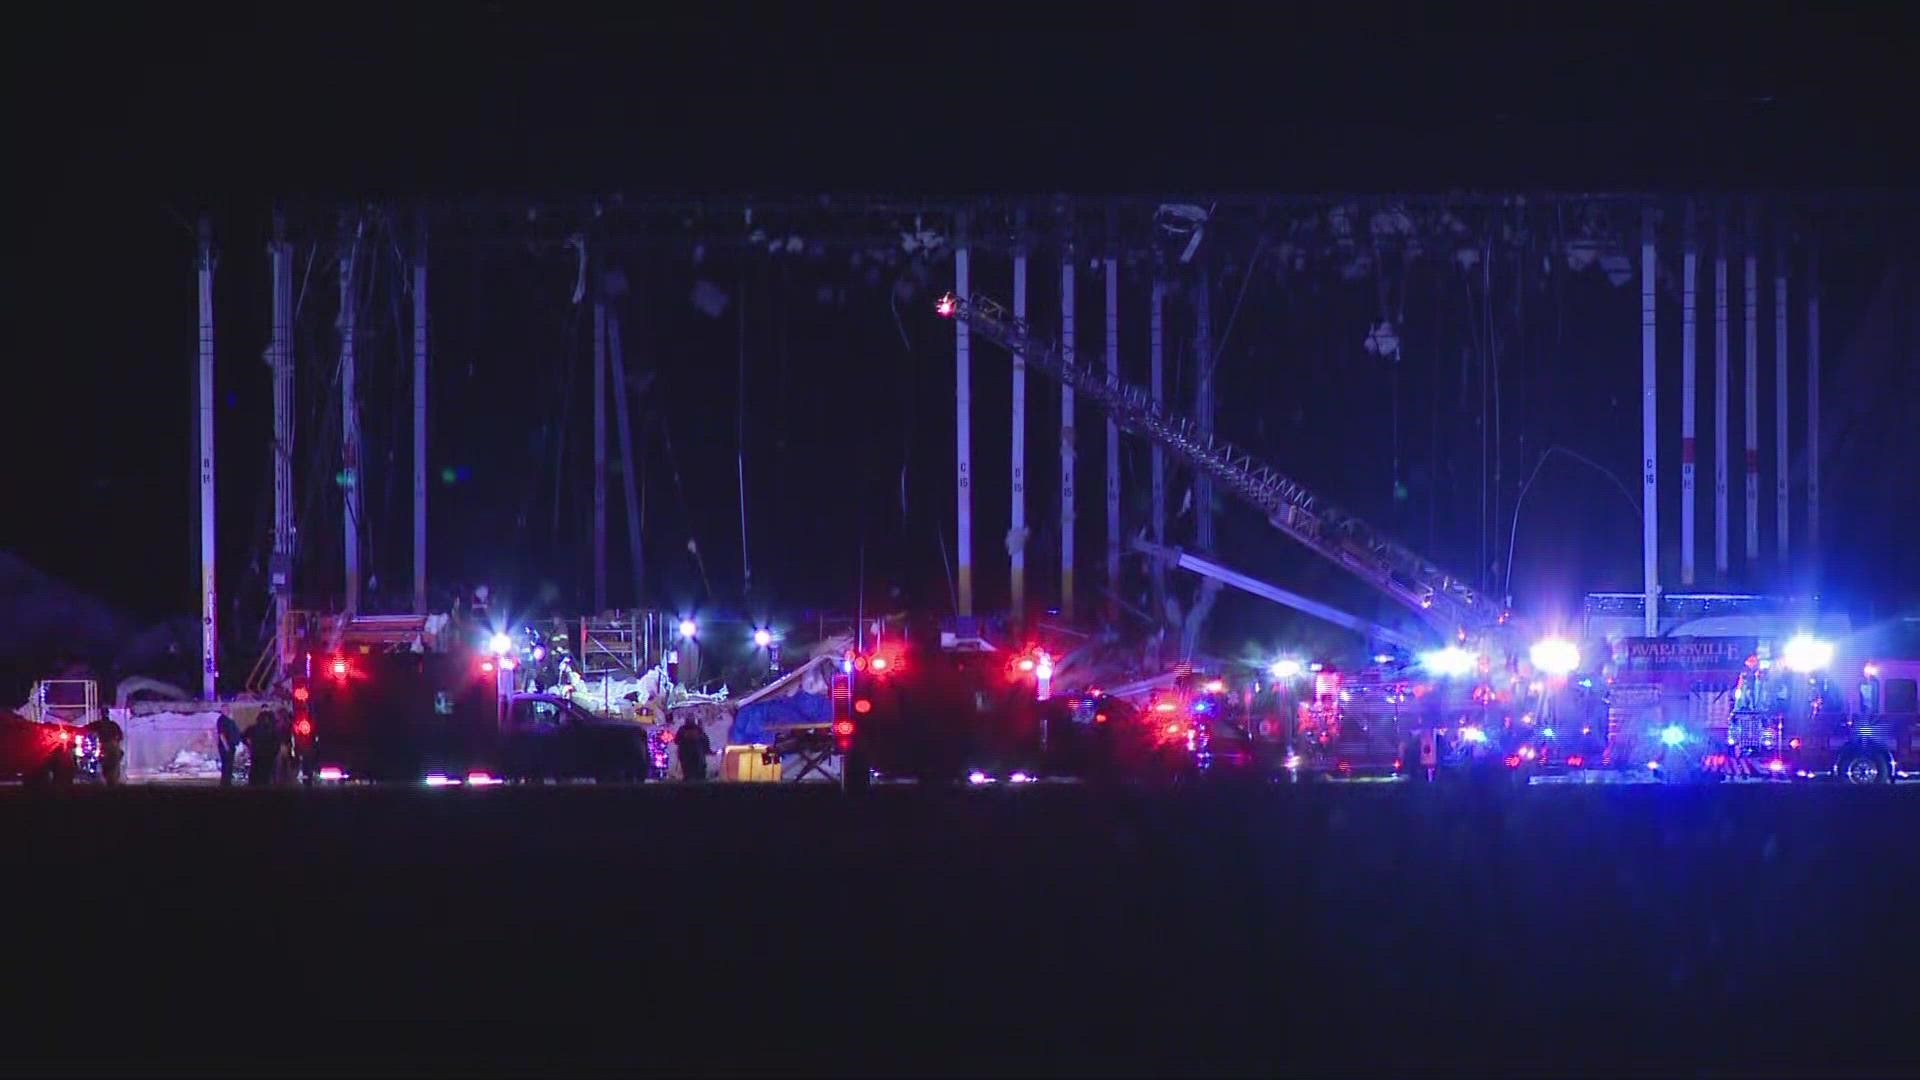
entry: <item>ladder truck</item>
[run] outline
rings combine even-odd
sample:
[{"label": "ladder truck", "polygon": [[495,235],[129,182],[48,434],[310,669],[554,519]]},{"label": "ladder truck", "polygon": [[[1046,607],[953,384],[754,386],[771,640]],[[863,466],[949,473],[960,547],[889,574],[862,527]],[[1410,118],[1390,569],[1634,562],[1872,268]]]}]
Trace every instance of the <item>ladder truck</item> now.
[{"label": "ladder truck", "polygon": [[[1445,727],[1456,750],[1476,749],[1521,771],[1539,767],[1554,749],[1531,730],[1539,718],[1526,707],[1539,682],[1563,687],[1579,661],[1568,643],[1554,638],[1544,656],[1537,647],[1523,666],[1513,614],[1467,582],[1232,443],[1152,399],[1147,391],[1099,368],[1066,359],[1058,346],[990,297],[945,294],[936,301],[937,315],[965,322],[973,333],[1024,359],[1028,368],[1048,376],[1106,412],[1120,429],[1149,440],[1261,513],[1274,529],[1367,583],[1412,613],[1429,633],[1418,673],[1396,663],[1370,681],[1387,685],[1388,693],[1333,695],[1343,708],[1302,711],[1302,767],[1353,774],[1369,763],[1400,771],[1417,730]],[[1402,648],[1422,644],[1420,637],[1384,628],[1247,577],[1209,560],[1143,545],[1135,546],[1184,568]],[[1343,746],[1368,747],[1379,752],[1355,756]],[[1409,695],[1427,699],[1420,708],[1408,708]]]}]

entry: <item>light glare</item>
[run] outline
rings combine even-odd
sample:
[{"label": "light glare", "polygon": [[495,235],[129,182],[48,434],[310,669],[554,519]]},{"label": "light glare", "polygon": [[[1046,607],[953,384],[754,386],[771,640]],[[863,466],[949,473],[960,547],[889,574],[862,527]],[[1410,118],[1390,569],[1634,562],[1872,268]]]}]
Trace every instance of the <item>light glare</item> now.
[{"label": "light glare", "polygon": [[1578,668],[1580,663],[1579,649],[1572,642],[1555,637],[1541,640],[1532,646],[1529,655],[1534,667],[1547,675],[1556,676],[1565,676]]},{"label": "light glare", "polygon": [[1830,665],[1834,657],[1833,643],[1814,638],[1807,634],[1800,634],[1789,640],[1783,648],[1782,663],[1791,671],[1799,673],[1810,673],[1821,670]]},{"label": "light glare", "polygon": [[1444,677],[1454,677],[1468,674],[1476,667],[1476,658],[1472,653],[1457,646],[1448,646],[1438,650],[1433,650],[1422,654],[1421,659],[1422,665],[1435,674]]}]

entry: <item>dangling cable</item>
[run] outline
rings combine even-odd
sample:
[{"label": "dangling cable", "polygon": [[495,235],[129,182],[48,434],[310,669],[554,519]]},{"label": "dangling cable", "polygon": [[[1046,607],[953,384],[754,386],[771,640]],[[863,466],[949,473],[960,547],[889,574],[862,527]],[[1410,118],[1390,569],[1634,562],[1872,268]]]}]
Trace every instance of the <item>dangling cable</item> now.
[{"label": "dangling cable", "polygon": [[736,457],[743,572],[743,594],[751,596],[752,582],[748,543],[748,532],[744,472],[746,361],[746,292],[747,282],[746,267],[743,259],[739,274],[739,294],[737,306],[736,450]]}]

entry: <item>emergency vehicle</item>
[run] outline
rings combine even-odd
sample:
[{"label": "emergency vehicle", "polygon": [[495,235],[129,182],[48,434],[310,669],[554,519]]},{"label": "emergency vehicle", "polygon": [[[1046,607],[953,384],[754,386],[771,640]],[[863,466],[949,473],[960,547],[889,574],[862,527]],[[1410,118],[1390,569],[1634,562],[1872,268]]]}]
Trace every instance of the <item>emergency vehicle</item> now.
[{"label": "emergency vehicle", "polygon": [[495,660],[468,648],[447,652],[377,651],[370,649],[304,655],[294,673],[294,750],[302,780],[420,782],[432,777],[461,778],[486,772],[501,730],[501,686]]},{"label": "emergency vehicle", "polygon": [[[1606,765],[1664,780],[1717,780],[1732,776],[1783,776],[1793,771],[1784,760],[1770,754],[1771,739],[1761,739],[1763,729],[1780,730],[1779,720],[1792,710],[1770,703],[1771,686],[1785,692],[1788,669],[1809,661],[1798,653],[1810,644],[1855,638],[1845,614],[1820,611],[1812,600],[1747,594],[1692,593],[1661,596],[1655,636],[1644,636],[1644,596],[1606,593],[1587,597],[1587,646],[1602,662],[1586,676],[1605,705]],[[1828,653],[1819,668],[1828,669],[1832,647],[1821,645]],[[1840,699],[1826,695],[1829,709]]]},{"label": "emergency vehicle", "polygon": [[[1378,668],[1345,673],[1328,664],[1311,664],[1308,692],[1298,706],[1294,768],[1308,775],[1330,775],[1342,777],[1389,776],[1401,773],[1422,718],[1408,680]],[[1426,724],[1433,727],[1438,718],[1426,717]]]},{"label": "emergency vehicle", "polygon": [[970,620],[963,630],[936,630],[923,623],[906,636],[874,644],[845,658],[835,692],[846,697],[846,716],[836,715],[836,730],[853,761],[881,775],[937,783],[1039,774],[1052,722],[1066,715],[1066,705],[1051,695],[1052,661],[1043,649],[1009,650],[992,644]]},{"label": "emergency vehicle", "polygon": [[873,643],[844,657],[833,684],[833,734],[850,784],[871,776],[915,779],[922,783],[1021,784],[1052,778],[1166,781],[1196,775],[1211,764],[1214,723],[1225,697],[1205,679],[1167,686],[1133,701],[1093,688],[1057,693],[1054,676],[1066,658],[1038,641],[1014,648],[996,644],[987,635],[1006,641],[1005,629],[962,618],[936,630],[924,622],[904,636]]},{"label": "emergency vehicle", "polygon": [[0,711],[0,780],[19,781],[32,785],[64,786],[79,780],[101,780],[104,743],[117,728],[98,705],[97,684],[85,679],[40,680],[34,687],[22,712]]},{"label": "emergency vehicle", "polygon": [[484,644],[452,640],[435,649],[419,647],[417,634],[363,628],[342,635],[329,651],[303,654],[294,672],[292,742],[302,781],[424,782],[433,786],[482,785],[511,780],[568,779],[635,781],[658,777],[666,756],[657,735],[644,724],[598,717],[562,697],[516,690],[517,652],[503,634]]},{"label": "emergency vehicle", "polygon": [[[936,314],[966,323],[973,333],[1024,359],[1028,370],[1053,378],[1102,411],[1121,429],[1148,440],[1227,492],[1258,510],[1274,529],[1384,594],[1402,608],[1408,617],[1391,626],[1360,618],[1190,553],[1135,541],[1133,548],[1182,569],[1321,619],[1419,659],[1420,674],[1409,658],[1376,664],[1376,671],[1325,674],[1298,710],[1290,757],[1308,774],[1393,773],[1403,765],[1416,733],[1445,724],[1457,743],[1514,763],[1514,770],[1550,754],[1560,768],[1588,758],[1583,750],[1565,754],[1558,739],[1540,737],[1527,723],[1542,716],[1527,700],[1565,690],[1551,684],[1534,691],[1533,682],[1563,681],[1578,665],[1578,650],[1552,634],[1527,642],[1504,604],[1362,520],[1194,420],[1169,411],[1152,395],[1095,366],[1082,364],[1003,305],[977,292],[965,298],[949,292],[936,301]],[[1545,647],[1551,661],[1546,679],[1534,679],[1523,670],[1535,651]],[[1407,711],[1417,697],[1421,708],[1417,722]]]},{"label": "emergency vehicle", "polygon": [[1225,763],[1217,749],[1221,744],[1216,695],[1205,692],[1204,683],[1197,694],[1182,686],[1150,693],[1137,703],[1093,690],[1072,702],[1069,724],[1052,745],[1051,768],[1087,780],[1157,784],[1189,782],[1254,767],[1233,752]]},{"label": "emergency vehicle", "polygon": [[97,778],[99,774],[100,745],[98,736],[84,726],[53,720],[39,721],[11,712],[0,712],[0,779],[21,781],[31,784],[68,785],[79,779]]},{"label": "emergency vehicle", "polygon": [[1747,771],[1801,779],[1832,777],[1856,785],[1884,784],[1920,771],[1920,659],[1873,659],[1837,674],[1828,670],[1832,648],[1815,638],[1790,639],[1779,657],[1754,657],[1738,682],[1724,753]]}]

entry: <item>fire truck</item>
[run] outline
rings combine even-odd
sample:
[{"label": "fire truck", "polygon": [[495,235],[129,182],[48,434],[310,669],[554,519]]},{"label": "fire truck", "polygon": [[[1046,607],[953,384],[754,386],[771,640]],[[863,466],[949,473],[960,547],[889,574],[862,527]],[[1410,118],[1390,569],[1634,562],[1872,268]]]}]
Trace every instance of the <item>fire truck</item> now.
[{"label": "fire truck", "polygon": [[920,624],[904,637],[873,643],[842,660],[848,709],[844,724],[835,718],[852,762],[887,777],[912,777],[924,783],[946,783],[976,777],[1038,776],[1045,734],[1066,707],[1051,696],[1052,660],[1042,649],[1013,650],[993,643],[971,619],[959,631]]},{"label": "fire truck", "polygon": [[1849,784],[1874,786],[1920,773],[1920,659],[1872,659],[1838,674],[1827,670],[1832,648],[1816,638],[1791,638],[1779,656],[1762,660],[1756,654],[1737,682],[1724,753],[1747,771],[1801,779],[1832,777]]},{"label": "fire truck", "polygon": [[1398,775],[1405,766],[1419,725],[1434,726],[1439,718],[1423,715],[1406,679],[1380,667],[1344,673],[1333,665],[1315,662],[1311,667],[1309,692],[1299,706],[1293,768],[1308,775],[1331,775],[1345,778]]},{"label": "fire truck", "polygon": [[[1148,440],[1263,515],[1274,529],[1395,601],[1409,616],[1407,627],[1376,624],[1243,574],[1205,557],[1135,541],[1133,548],[1193,573],[1332,623],[1394,650],[1393,658],[1370,671],[1332,672],[1312,685],[1312,698],[1297,709],[1294,756],[1310,771],[1348,773],[1379,768],[1391,773],[1418,731],[1447,730],[1451,745],[1464,745],[1524,772],[1546,753],[1562,768],[1589,760],[1585,749],[1539,733],[1545,711],[1538,703],[1568,695],[1581,657],[1571,643],[1548,631],[1529,643],[1505,606],[1472,585],[1188,417],[1172,413],[1154,396],[1101,367],[1080,363],[992,298],[947,293],[936,302],[936,314],[967,323],[972,333],[994,343],[1105,412],[1119,429]],[[1407,708],[1418,703],[1417,720]]]},{"label": "fire truck", "polygon": [[1733,777],[1788,779],[1799,773],[1828,776],[1839,764],[1836,756],[1795,761],[1795,752],[1847,751],[1849,714],[1860,712],[1855,681],[1838,673],[1859,672],[1872,658],[1858,654],[1869,639],[1853,632],[1845,614],[1819,611],[1810,601],[1760,595],[1703,593],[1662,596],[1658,622],[1661,636],[1641,637],[1620,630],[1643,626],[1644,598],[1622,594],[1595,594],[1588,598],[1588,636],[1606,642],[1593,647],[1607,659],[1595,673],[1604,704],[1607,764],[1665,780],[1718,780]]},{"label": "fire truck", "polygon": [[510,640],[437,642],[426,648],[408,616],[349,621],[323,651],[304,653],[294,672],[292,744],[303,782],[374,781],[480,786],[521,779],[637,781],[658,777],[665,755],[656,735],[642,724],[598,717],[559,696],[516,691],[518,660]]},{"label": "fire truck", "polygon": [[1604,736],[1595,729],[1587,694],[1567,669],[1550,673],[1529,667],[1495,674],[1489,657],[1454,647],[1405,662],[1378,656],[1374,664],[1351,672],[1318,661],[1303,673],[1306,683],[1295,704],[1295,736],[1286,762],[1293,776],[1357,779],[1405,776],[1424,778],[1429,768],[1437,779],[1474,768],[1524,784],[1536,776],[1599,767]]},{"label": "fire truck", "polygon": [[1184,676],[1131,698],[1089,686],[1065,693],[1055,691],[1056,672],[1074,655],[1036,641],[1010,647],[1005,627],[960,619],[936,630],[924,622],[905,636],[867,645],[843,658],[833,685],[833,729],[850,785],[871,774],[937,784],[1015,785],[1062,778],[1161,782],[1193,777],[1211,766],[1214,731],[1227,703],[1220,681]]},{"label": "fire truck", "polygon": [[420,782],[431,776],[462,778],[483,772],[499,735],[501,684],[496,661],[465,647],[440,653],[366,648],[304,654],[293,673],[293,749],[302,780]]}]

